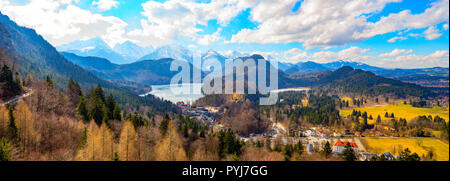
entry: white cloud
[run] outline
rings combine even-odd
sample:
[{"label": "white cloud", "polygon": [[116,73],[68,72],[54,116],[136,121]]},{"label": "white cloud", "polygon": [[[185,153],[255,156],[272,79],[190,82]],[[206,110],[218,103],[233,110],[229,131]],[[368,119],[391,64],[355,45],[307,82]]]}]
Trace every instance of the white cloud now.
[{"label": "white cloud", "polygon": [[449,53],[449,51],[445,50],[441,50],[443,51],[435,51],[434,53],[427,55],[422,55],[410,54],[398,56],[391,58],[386,58],[382,60],[377,63],[379,66],[395,68],[400,68],[398,67],[407,68],[414,68],[435,67],[448,67]]},{"label": "white cloud", "polygon": [[404,37],[394,37],[390,39],[386,42],[392,43],[396,42],[398,40],[405,40],[408,38]]},{"label": "white cloud", "polygon": [[390,16],[382,17],[378,22],[372,23],[367,23],[365,26],[363,31],[354,33],[353,37],[358,38],[369,38],[374,36],[396,31],[407,29],[418,29],[427,27],[435,25],[449,20],[449,0],[439,0],[439,1],[431,3],[431,7],[427,8],[423,13],[416,14],[412,14],[410,10],[404,10],[398,13],[388,15]]},{"label": "white cloud", "polygon": [[220,37],[219,33],[221,30],[221,28],[219,28],[216,32],[210,35],[204,35],[199,38],[197,42],[198,44],[203,45],[211,45],[213,43],[222,39],[222,37]]},{"label": "white cloud", "polygon": [[391,57],[401,55],[412,53],[414,51],[411,49],[408,50],[404,49],[394,49],[393,51],[388,53],[380,54],[379,57]]},{"label": "white cloud", "polygon": [[115,0],[101,0],[97,1],[93,1],[92,4],[93,5],[97,6],[99,9],[104,11],[109,10],[113,7],[116,7],[117,8],[119,4],[119,2]]},{"label": "white cloud", "polygon": [[250,54],[259,54],[266,58],[283,62],[296,63],[310,61],[321,63],[326,63],[340,60],[352,62],[359,62],[382,67],[393,68],[411,68],[442,67],[448,67],[449,52],[447,50],[437,51],[428,55],[419,55],[413,54],[413,49],[395,49],[390,52],[383,53],[378,55],[368,55],[370,50],[357,47],[350,47],[337,52],[329,51],[321,51],[313,53],[309,53],[306,51],[296,48],[290,49],[283,52],[265,52],[257,51]]},{"label": "white cloud", "polygon": [[443,34],[439,32],[436,28],[437,27],[431,26],[425,31],[424,30],[425,38],[428,40],[434,40],[440,38]]},{"label": "white cloud", "polygon": [[0,10],[19,25],[35,29],[40,34],[47,40],[55,46],[67,43],[76,40],[81,40],[93,38],[98,36],[102,38],[110,45],[114,45],[115,43],[125,41],[122,36],[127,23],[118,18],[111,16],[103,16],[99,14],[95,14],[87,10],[81,9],[73,4],[73,2],[78,2],[78,0],[65,0],[61,1],[57,0],[31,0],[25,4],[16,4],[12,3],[8,0],[2,0],[0,3]]},{"label": "white cloud", "polygon": [[443,29],[444,31],[448,30],[449,26],[449,24],[447,23],[443,25]]},{"label": "white cloud", "polygon": [[367,22],[367,17],[382,11],[386,4],[392,2],[397,2],[400,0],[375,0],[371,1],[363,0],[344,0],[340,1],[328,0],[307,0],[303,1],[298,12],[294,13],[291,10],[296,1],[292,0],[280,1],[272,1],[268,0],[256,4],[251,12],[252,20],[262,23],[255,30],[247,29],[243,29],[237,34],[232,36],[231,42],[238,43],[277,43],[302,42],[305,47],[342,45],[350,43],[359,42],[375,36],[406,29],[415,29],[429,27],[448,20],[449,12],[448,8],[449,4],[448,0],[442,0],[433,3],[423,13],[417,14],[411,14],[410,10],[406,10],[383,17],[378,22]]},{"label": "white cloud", "polygon": [[295,63],[301,61],[312,61],[321,63],[325,63],[339,60],[350,61],[361,62],[365,62],[371,58],[371,56],[364,55],[370,50],[368,49],[364,49],[354,46],[337,52],[327,51],[321,51],[311,54],[306,51],[301,50],[297,48],[290,49],[278,55],[278,59],[283,62],[288,62]]},{"label": "white cloud", "polygon": [[199,36],[197,33],[203,31],[195,26],[198,25],[207,25],[208,20],[216,19],[220,25],[225,25],[240,12],[250,6],[247,2],[236,0],[213,0],[209,3],[199,3],[192,0],[169,0],[162,3],[153,1],[148,1],[142,4],[144,10],[141,14],[145,17],[141,22],[142,29],[136,29],[126,34],[131,38],[137,40],[140,45],[147,45],[160,46],[165,44],[169,44],[176,40],[187,37],[193,40],[197,40],[199,44],[208,45],[220,39],[217,34]]}]

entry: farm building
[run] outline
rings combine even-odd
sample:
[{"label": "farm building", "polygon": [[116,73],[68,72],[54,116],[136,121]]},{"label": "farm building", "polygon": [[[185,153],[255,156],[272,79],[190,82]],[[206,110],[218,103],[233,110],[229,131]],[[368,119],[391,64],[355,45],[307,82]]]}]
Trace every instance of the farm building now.
[{"label": "farm building", "polygon": [[345,146],[348,144],[350,144],[350,146],[354,149],[358,149],[358,147],[354,142],[342,141],[337,141],[333,146],[332,152],[337,154],[341,154],[343,150],[344,151],[345,150]]}]

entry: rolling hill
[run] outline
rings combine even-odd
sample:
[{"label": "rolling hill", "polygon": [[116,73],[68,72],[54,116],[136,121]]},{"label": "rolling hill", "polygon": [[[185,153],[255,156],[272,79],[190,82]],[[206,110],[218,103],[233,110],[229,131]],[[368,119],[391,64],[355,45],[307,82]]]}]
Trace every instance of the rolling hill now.
[{"label": "rolling hill", "polygon": [[392,79],[379,76],[371,72],[353,68],[348,66],[344,66],[334,71],[328,71],[310,74],[296,78],[295,80],[298,86],[310,86],[320,90],[324,90],[345,93],[355,93],[371,95],[391,94],[400,97],[413,96],[420,97],[424,97],[432,95],[431,91],[428,89],[415,84],[406,83],[399,80]]},{"label": "rolling hill", "polygon": [[287,69],[286,69],[285,73],[292,75],[302,75],[311,73],[315,73],[328,70],[333,71],[343,67],[347,66],[351,67],[355,69],[359,69],[372,72],[380,76],[392,78],[412,76],[424,76],[428,77],[428,76],[432,77],[433,76],[448,77],[449,73],[449,68],[441,67],[428,68],[406,69],[399,69],[401,68],[392,69],[377,67],[362,63],[345,61],[339,60],[341,61],[336,61],[322,64],[313,62],[300,62],[294,65]]},{"label": "rolling hill", "polygon": [[329,69],[320,64],[314,62],[308,61],[309,62],[304,62],[298,63],[285,70],[284,72],[291,75],[303,75],[308,74],[325,71]]}]

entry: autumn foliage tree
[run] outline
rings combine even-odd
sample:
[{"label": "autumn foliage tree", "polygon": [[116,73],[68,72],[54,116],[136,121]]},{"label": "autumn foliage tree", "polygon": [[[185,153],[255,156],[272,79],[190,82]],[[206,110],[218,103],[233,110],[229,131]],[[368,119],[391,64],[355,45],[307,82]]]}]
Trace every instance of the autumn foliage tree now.
[{"label": "autumn foliage tree", "polygon": [[8,119],[9,115],[8,114],[8,109],[4,106],[0,106],[0,137],[2,137],[6,136],[6,132],[8,127],[9,120]]},{"label": "autumn foliage tree", "polygon": [[138,135],[132,122],[130,121],[125,121],[122,128],[118,147],[118,151],[119,159],[125,161],[134,161],[139,160],[138,145]]},{"label": "autumn foliage tree", "polygon": [[156,160],[159,161],[184,161],[188,160],[184,149],[182,140],[179,136],[174,125],[173,125],[172,121],[168,121],[167,124],[167,130],[161,141],[157,143],[156,148]]},{"label": "autumn foliage tree", "polygon": [[16,122],[18,129],[18,135],[25,152],[29,151],[31,149],[35,149],[40,140],[41,136],[36,130],[35,127],[35,120],[32,113],[29,108],[26,102],[22,100],[20,100],[16,106],[15,109],[14,113],[16,116]]},{"label": "autumn foliage tree", "polygon": [[88,127],[86,131],[85,139],[84,144],[78,152],[76,159],[78,160],[91,161],[111,161],[114,156],[114,146],[115,148],[114,139],[114,135],[104,121],[99,128],[96,123],[92,120]]}]

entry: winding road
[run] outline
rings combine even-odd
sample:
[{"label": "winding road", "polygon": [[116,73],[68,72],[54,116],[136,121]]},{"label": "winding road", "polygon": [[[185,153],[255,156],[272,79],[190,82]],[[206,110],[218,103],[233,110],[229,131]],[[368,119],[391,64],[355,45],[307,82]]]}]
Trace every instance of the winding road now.
[{"label": "winding road", "polygon": [[33,94],[33,90],[31,88],[30,90],[21,95],[18,95],[2,103],[0,103],[0,106],[5,106],[11,104],[16,104],[20,99],[25,98]]}]

